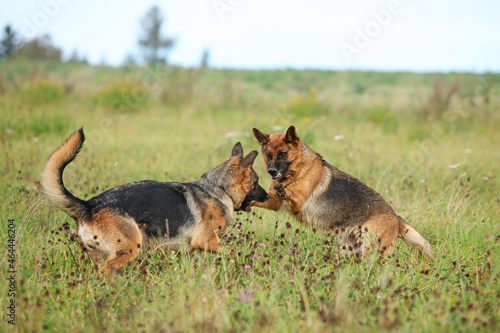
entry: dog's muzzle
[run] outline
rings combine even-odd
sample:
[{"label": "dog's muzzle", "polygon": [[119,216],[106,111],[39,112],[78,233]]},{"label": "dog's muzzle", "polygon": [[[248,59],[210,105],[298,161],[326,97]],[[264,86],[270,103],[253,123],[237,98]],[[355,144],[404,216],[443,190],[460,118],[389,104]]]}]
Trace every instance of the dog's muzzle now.
[{"label": "dog's muzzle", "polygon": [[278,171],[278,170],[275,165],[271,166],[267,170],[273,180],[275,180],[280,179],[283,175],[284,170]]}]

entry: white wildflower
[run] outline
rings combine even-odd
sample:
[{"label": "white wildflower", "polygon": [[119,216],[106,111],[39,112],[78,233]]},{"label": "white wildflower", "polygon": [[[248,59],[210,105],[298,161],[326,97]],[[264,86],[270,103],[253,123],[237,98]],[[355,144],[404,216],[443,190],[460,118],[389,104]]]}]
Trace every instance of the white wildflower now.
[{"label": "white wildflower", "polygon": [[344,135],[336,135],[335,137],[334,135],[334,140],[337,141],[343,140],[345,137]]}]

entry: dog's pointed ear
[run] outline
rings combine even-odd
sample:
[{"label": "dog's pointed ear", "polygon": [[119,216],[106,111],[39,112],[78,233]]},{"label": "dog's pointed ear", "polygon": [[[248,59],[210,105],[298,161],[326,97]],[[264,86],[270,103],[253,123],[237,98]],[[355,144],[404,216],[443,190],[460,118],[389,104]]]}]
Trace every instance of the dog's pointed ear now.
[{"label": "dog's pointed ear", "polygon": [[285,143],[291,143],[298,144],[300,140],[296,133],[295,127],[293,125],[289,127],[285,135],[285,138],[283,139]]},{"label": "dog's pointed ear", "polygon": [[233,146],[232,150],[231,157],[235,157],[234,156],[239,158],[243,158],[243,148],[240,142],[238,142]]},{"label": "dog's pointed ear", "polygon": [[253,132],[260,145],[264,145],[268,143],[270,135],[268,134],[263,133],[259,130],[255,128],[253,128]]},{"label": "dog's pointed ear", "polygon": [[248,155],[243,158],[241,163],[241,167],[246,168],[252,166],[258,154],[258,151],[254,150],[248,154]]}]

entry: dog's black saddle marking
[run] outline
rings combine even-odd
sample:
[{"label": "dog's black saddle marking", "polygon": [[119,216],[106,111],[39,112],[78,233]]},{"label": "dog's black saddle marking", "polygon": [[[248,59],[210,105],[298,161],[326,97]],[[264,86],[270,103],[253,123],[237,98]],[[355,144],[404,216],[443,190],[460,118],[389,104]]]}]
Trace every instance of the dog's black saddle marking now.
[{"label": "dog's black saddle marking", "polygon": [[102,209],[107,208],[113,209],[119,213],[128,215],[134,219],[141,227],[145,225],[145,232],[149,235],[155,237],[162,237],[166,235],[171,238],[179,235],[182,227],[188,227],[194,225],[194,219],[188,204],[185,191],[189,191],[189,184],[158,182],[149,180],[145,180],[126,184],[110,189],[87,201],[88,206],[94,214]]}]

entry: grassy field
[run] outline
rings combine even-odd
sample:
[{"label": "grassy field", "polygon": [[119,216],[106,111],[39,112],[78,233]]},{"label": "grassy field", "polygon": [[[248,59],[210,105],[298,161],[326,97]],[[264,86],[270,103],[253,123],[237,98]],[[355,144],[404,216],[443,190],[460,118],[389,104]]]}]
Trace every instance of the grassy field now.
[{"label": "grassy field", "polygon": [[[500,329],[500,180],[498,176],[500,157],[500,75],[293,71],[248,71],[176,68],[96,67],[74,64],[32,63],[21,61],[0,63],[1,166],[0,208],[1,270],[9,277],[8,230],[15,230],[15,297],[9,296],[10,280],[0,279],[1,316],[0,331],[119,332],[191,332],[208,331],[293,332],[384,332],[492,332]],[[398,240],[395,253],[382,263],[374,256],[358,263],[337,248],[335,235],[298,224],[287,215],[255,209],[250,213],[238,214],[221,242],[237,250],[237,255],[200,253],[143,252],[134,263],[124,268],[119,276],[106,281],[98,278],[69,230],[76,225],[67,215],[51,207],[42,195],[38,181],[40,170],[51,153],[75,130],[83,125],[88,139],[79,157],[65,170],[65,184],[76,196],[87,199],[109,188],[135,180],[192,181],[227,158],[234,143],[241,140],[246,152],[260,147],[251,133],[253,126],[271,134],[294,124],[300,136],[329,162],[375,188],[409,222],[433,244],[437,256],[433,261],[421,256]],[[266,189],[269,181],[259,157],[256,168]],[[15,326],[8,324],[10,299],[15,299]]]}]

